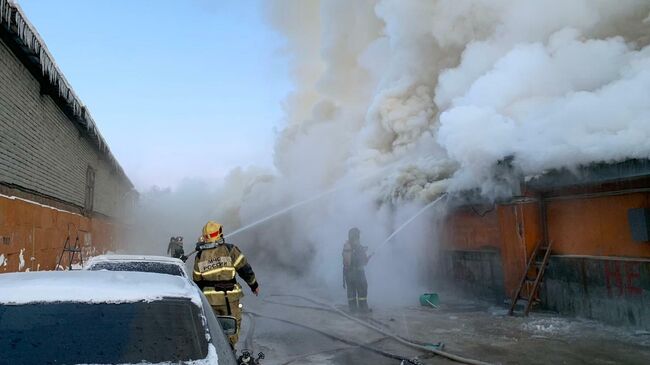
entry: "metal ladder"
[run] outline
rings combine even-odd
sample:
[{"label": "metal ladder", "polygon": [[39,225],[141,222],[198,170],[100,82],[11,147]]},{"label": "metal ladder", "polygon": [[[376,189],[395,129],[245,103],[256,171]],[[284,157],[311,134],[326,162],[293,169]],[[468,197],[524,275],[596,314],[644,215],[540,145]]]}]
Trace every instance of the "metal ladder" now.
[{"label": "metal ladder", "polygon": [[[523,316],[527,316],[532,306],[532,302],[539,302],[539,299],[537,295],[538,289],[541,282],[549,260],[551,252],[552,241],[546,246],[542,246],[542,240],[536,246],[534,251],[528,261],[526,269],[524,272],[518,289],[513,297],[510,309],[509,310],[509,315],[513,315],[518,301],[523,300],[527,301],[523,314]],[[529,275],[534,268],[534,277],[530,277]]]},{"label": "metal ladder", "polygon": [[59,258],[57,263],[56,270],[59,270],[64,257],[67,252],[68,260],[68,270],[72,270],[72,265],[76,254],[78,253],[79,255],[81,266],[83,266],[83,254],[81,248],[79,244],[79,237],[78,234],[75,241],[74,246],[72,246],[69,234],[65,241],[63,250]]}]

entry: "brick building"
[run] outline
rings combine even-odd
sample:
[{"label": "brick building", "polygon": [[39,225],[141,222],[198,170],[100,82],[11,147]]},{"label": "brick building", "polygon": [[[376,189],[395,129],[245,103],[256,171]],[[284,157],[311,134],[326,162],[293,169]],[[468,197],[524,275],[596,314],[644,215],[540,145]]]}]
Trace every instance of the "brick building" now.
[{"label": "brick building", "polygon": [[90,115],[61,73],[40,37],[18,6],[6,0],[0,0],[0,272],[54,269],[67,237],[74,242],[78,238],[85,256],[115,248],[122,243],[122,236],[130,209],[136,196],[133,186],[112,154]]}]

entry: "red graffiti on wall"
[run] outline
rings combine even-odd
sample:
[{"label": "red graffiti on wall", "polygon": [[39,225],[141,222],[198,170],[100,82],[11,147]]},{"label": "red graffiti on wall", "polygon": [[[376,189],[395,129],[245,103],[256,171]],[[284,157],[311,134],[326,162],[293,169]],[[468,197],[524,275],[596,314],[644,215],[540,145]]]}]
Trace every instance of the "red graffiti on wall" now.
[{"label": "red graffiti on wall", "polygon": [[638,282],[640,279],[640,266],[638,262],[625,262],[626,280],[626,287],[628,294],[637,295],[642,295],[642,289],[633,283],[633,281]]},{"label": "red graffiti on wall", "polygon": [[620,297],[625,294],[632,295],[642,295],[642,289],[637,284],[640,277],[640,266],[638,262],[625,262],[622,266],[620,261],[605,261],[604,266],[605,282],[609,297],[617,296]]}]

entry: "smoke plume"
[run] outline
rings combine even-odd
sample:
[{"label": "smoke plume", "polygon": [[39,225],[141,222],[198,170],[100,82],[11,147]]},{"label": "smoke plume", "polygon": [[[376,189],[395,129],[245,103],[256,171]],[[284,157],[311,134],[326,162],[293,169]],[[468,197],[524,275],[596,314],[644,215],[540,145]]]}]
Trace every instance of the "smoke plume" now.
[{"label": "smoke plume", "polygon": [[[236,170],[208,202],[210,217],[222,219],[231,231],[291,204],[332,189],[337,191],[233,237],[262,265],[317,278],[332,286],[340,284],[340,252],[350,227],[360,227],[363,243],[373,248],[418,209],[446,191],[477,189],[488,198],[506,194],[495,171],[498,162],[508,159],[516,171],[523,176],[541,173],[552,168],[573,167],[594,162],[650,157],[650,4],[647,0],[440,0],[436,1],[372,0],[347,1],[343,0],[303,1],[278,0],[267,4],[268,21],[287,39],[284,51],[289,55],[295,89],[284,102],[286,122],[275,143],[275,173]],[[399,283],[421,271],[418,259],[435,238],[432,212],[428,212],[376,254],[368,273],[387,290],[399,289]]]}]

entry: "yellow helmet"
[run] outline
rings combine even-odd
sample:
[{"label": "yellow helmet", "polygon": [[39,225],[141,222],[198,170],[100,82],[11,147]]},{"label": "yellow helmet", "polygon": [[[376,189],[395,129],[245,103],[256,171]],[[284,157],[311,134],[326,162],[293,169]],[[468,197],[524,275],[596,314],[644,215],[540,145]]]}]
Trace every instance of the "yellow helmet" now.
[{"label": "yellow helmet", "polygon": [[222,225],[218,223],[213,221],[209,221],[203,228],[203,238],[205,243],[212,243],[220,241],[223,239],[223,229]]}]

